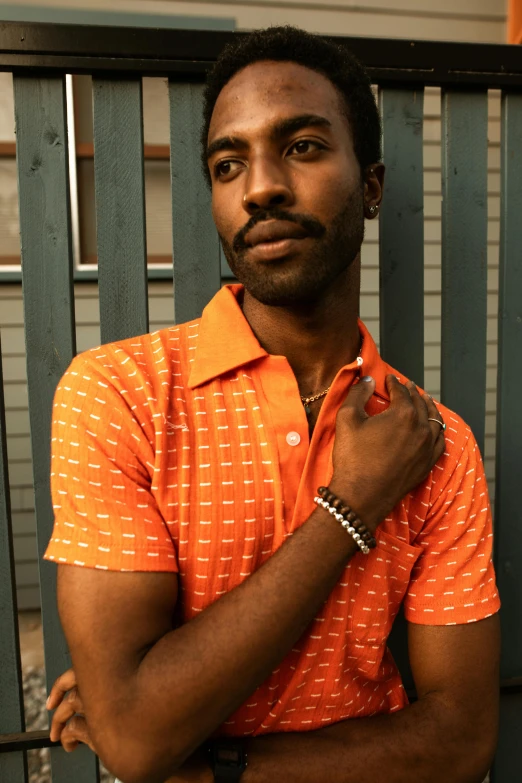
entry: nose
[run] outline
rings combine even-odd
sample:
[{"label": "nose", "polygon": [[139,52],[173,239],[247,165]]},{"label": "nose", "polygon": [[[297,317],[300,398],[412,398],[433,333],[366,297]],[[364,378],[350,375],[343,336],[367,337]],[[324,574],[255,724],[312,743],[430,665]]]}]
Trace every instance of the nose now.
[{"label": "nose", "polygon": [[278,206],[291,206],[294,202],[294,194],[290,183],[285,173],[277,163],[264,156],[255,161],[251,161],[247,179],[243,202],[244,207],[250,215],[260,210]]}]

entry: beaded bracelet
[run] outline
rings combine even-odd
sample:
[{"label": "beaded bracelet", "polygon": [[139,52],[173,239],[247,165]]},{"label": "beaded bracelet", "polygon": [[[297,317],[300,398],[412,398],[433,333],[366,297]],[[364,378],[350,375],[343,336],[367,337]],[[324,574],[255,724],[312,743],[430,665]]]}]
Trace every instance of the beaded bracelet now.
[{"label": "beaded bracelet", "polygon": [[352,537],[363,554],[368,555],[371,549],[375,548],[377,544],[376,540],[350,507],[344,504],[341,498],[340,498],[330,491],[328,487],[318,487],[318,496],[314,497],[314,502],[325,509],[341,523],[343,527]]}]

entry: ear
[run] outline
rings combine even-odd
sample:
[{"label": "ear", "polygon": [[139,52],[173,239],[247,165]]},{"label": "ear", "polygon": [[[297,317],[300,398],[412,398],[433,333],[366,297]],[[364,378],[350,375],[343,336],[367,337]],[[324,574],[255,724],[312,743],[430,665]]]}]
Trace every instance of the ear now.
[{"label": "ear", "polygon": [[367,166],[364,172],[364,210],[366,219],[372,219],[377,217],[381,203],[383,194],[384,179],[385,173],[385,167],[383,163],[377,163]]}]

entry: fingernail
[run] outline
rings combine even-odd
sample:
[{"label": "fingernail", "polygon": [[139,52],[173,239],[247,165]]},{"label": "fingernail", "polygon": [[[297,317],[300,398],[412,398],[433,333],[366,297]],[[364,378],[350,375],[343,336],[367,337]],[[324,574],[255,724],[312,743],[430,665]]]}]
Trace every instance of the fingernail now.
[{"label": "fingernail", "polygon": [[368,375],[362,377],[361,380],[363,382],[369,383],[369,382],[373,381],[373,377]]},{"label": "fingernail", "polygon": [[46,709],[50,710],[49,709],[50,695],[49,696],[46,701]]}]

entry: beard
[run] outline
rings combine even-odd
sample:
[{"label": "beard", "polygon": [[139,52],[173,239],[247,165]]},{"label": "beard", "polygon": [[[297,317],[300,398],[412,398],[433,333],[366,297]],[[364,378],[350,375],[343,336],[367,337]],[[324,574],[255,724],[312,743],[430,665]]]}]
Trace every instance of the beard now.
[{"label": "beard", "polygon": [[[357,188],[346,200],[339,211],[333,218],[328,228],[311,215],[299,214],[277,208],[258,211],[235,236],[233,242],[229,243],[220,235],[223,250],[232,272],[253,298],[265,305],[287,307],[310,304],[319,300],[341,274],[347,270],[358,256],[364,237],[364,209],[362,188]],[[299,253],[298,258],[289,256],[275,262],[265,263],[249,261],[248,254],[249,247],[245,241],[246,234],[258,223],[267,220],[282,220],[295,223],[305,229],[309,238],[304,240],[311,248]]]}]

